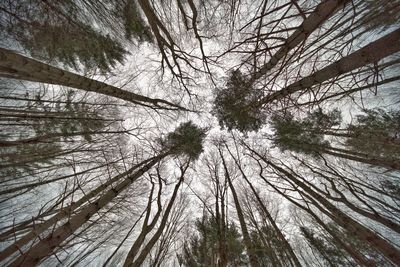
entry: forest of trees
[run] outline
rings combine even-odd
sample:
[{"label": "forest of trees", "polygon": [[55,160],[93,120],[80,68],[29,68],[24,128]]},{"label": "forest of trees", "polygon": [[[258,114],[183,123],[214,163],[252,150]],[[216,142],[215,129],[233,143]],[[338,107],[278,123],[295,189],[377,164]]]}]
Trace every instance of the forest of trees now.
[{"label": "forest of trees", "polygon": [[0,266],[89,266],[270,267],[400,266],[400,0],[118,0],[1,0],[0,6]]}]

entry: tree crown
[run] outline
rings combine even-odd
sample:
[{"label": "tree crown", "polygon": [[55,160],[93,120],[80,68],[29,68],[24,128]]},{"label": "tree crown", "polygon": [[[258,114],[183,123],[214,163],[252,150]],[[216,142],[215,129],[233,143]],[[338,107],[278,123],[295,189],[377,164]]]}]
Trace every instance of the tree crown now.
[{"label": "tree crown", "polygon": [[236,129],[242,132],[257,131],[264,124],[265,117],[254,104],[262,96],[262,92],[254,89],[249,85],[247,80],[238,69],[231,72],[226,84],[226,87],[218,90],[215,97],[213,109],[213,113],[217,118],[221,127],[225,127],[229,130]]},{"label": "tree crown", "polygon": [[182,154],[186,155],[192,159],[197,159],[203,151],[203,141],[206,135],[206,130],[199,127],[195,125],[192,121],[188,121],[180,124],[174,131],[168,134],[166,138],[162,143],[164,149],[169,150],[173,154],[178,155]]},{"label": "tree crown", "polygon": [[273,143],[283,151],[288,150],[310,154],[315,154],[315,147],[325,146],[329,146],[329,142],[324,139],[324,132],[341,123],[341,115],[339,111],[335,110],[325,113],[320,109],[309,113],[305,119],[295,119],[294,115],[288,112],[283,114],[276,114],[271,117],[271,125],[274,130]]}]

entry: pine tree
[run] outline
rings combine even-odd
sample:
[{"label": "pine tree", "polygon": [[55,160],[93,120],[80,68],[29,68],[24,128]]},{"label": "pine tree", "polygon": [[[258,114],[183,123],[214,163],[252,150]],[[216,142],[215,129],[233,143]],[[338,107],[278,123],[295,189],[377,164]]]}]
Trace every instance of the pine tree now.
[{"label": "pine tree", "polygon": [[[202,150],[201,146],[205,134],[204,130],[199,128],[189,122],[183,124],[177,128],[174,136],[180,136],[183,140],[181,149],[176,142],[172,150],[171,147],[164,147],[164,150],[144,165],[140,167],[140,169],[129,171],[121,177],[120,175],[115,179],[117,184],[106,190],[107,185],[103,186],[93,194],[88,194],[95,196],[104,190],[104,193],[95,201],[87,204],[74,214],[69,216],[67,221],[62,225],[55,229],[46,237],[30,248],[25,253],[14,260],[10,266],[31,265],[37,264],[43,259],[49,256],[54,249],[60,244],[66,240],[78,229],[88,221],[94,214],[107,205],[122,191],[124,190],[155,165],[167,156],[172,154],[176,155],[177,151],[182,155],[186,155],[190,159],[198,157]],[[32,238],[36,237],[39,233],[34,230],[29,235],[29,239],[24,239],[22,244],[17,242],[1,253],[1,260],[10,255],[22,245],[27,243]],[[70,214],[62,209],[59,214],[55,215],[56,221]],[[198,154],[194,154],[188,142],[189,139],[196,150]],[[50,224],[45,229],[41,229],[42,232],[52,225]],[[194,135],[198,138],[193,138]],[[188,134],[189,138],[185,135]]]}]

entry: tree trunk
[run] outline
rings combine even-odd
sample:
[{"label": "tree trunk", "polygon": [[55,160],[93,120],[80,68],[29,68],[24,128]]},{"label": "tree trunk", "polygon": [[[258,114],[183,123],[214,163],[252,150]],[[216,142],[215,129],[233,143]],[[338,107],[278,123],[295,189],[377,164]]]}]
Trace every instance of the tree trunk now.
[{"label": "tree trunk", "polygon": [[[92,215],[98,212],[102,208],[112,201],[119,193],[121,191],[125,189],[138,178],[168,154],[164,153],[156,157],[136,172],[130,175],[124,180],[113,188],[110,189],[98,199],[92,203],[89,204],[76,214],[70,217],[66,223],[58,228],[31,248],[16,259],[10,266],[33,266],[39,263],[44,258],[51,254],[54,249],[65,240],[86,222],[90,219]],[[33,238],[39,235],[38,234],[36,229],[12,245],[2,252],[2,256],[5,254],[11,255],[9,249],[17,251],[21,244],[19,243],[25,244]],[[63,210],[59,213],[50,219],[51,223],[46,224],[45,226],[50,226],[61,218],[67,217],[70,213],[68,209]],[[96,195],[107,187],[105,184],[96,189],[97,193],[86,195],[92,197]],[[41,227],[39,232],[43,233],[48,227]],[[88,200],[89,198],[85,196],[84,198]],[[71,205],[76,208],[75,204]]]},{"label": "tree trunk", "polygon": [[184,179],[184,175],[187,169],[188,165],[188,163],[185,168],[182,172],[181,176],[177,184],[174,189],[173,193],[169,202],[166,209],[159,226],[156,232],[143,249],[142,251],[135,261],[131,264],[129,265],[126,261],[124,265],[125,266],[136,267],[140,267],[143,263],[147,256],[150,252],[153,247],[160,237],[162,233],[163,232],[168,220],[170,212],[172,208],[178,192],[179,187],[183,183]]},{"label": "tree trunk", "polygon": [[333,204],[299,180],[293,175],[287,171],[280,167],[267,160],[263,157],[260,158],[269,165],[282,174],[288,179],[303,190],[317,201],[333,215],[332,218],[336,223],[348,231],[352,235],[363,241],[368,243],[383,255],[389,260],[396,264],[400,262],[400,251],[394,246],[371,230],[360,224],[337,208]]},{"label": "tree trunk", "polygon": [[400,234],[400,225],[390,219],[382,216],[376,211],[367,203],[358,196],[349,183],[347,178],[343,176],[336,172],[332,172],[344,182],[352,194],[360,201],[370,209],[370,211],[365,210],[365,209],[358,206],[349,201],[342,191],[342,190],[338,189],[335,183],[334,178],[328,176],[316,170],[311,166],[302,162],[302,163],[314,173],[321,177],[331,184],[331,187],[334,192],[340,196],[336,198],[329,193],[324,193],[326,197],[335,201],[340,202],[344,204],[352,210],[357,213],[368,218],[384,225],[390,229]]},{"label": "tree trunk", "polygon": [[313,86],[351,71],[369,64],[374,63],[396,52],[400,51],[400,28],[367,45],[360,49],[322,69],[313,73],[312,75],[305,77],[281,90],[273,93],[263,98],[256,103],[255,106],[260,107],[264,105],[283,98],[287,96],[302,90],[309,89]]},{"label": "tree trunk", "polygon": [[234,159],[235,163],[238,167],[243,177],[247,183],[250,187],[264,213],[267,217],[278,236],[284,246],[286,250],[289,254],[291,258],[291,259],[296,267],[301,267],[301,265],[289,242],[288,242],[283,234],[268,211],[258,194],[252,183],[249,180],[239,163],[236,159],[232,154],[226,144],[226,147],[232,158]]},{"label": "tree trunk", "polygon": [[220,227],[221,231],[220,233],[220,237],[219,244],[220,242],[219,251],[219,257],[218,266],[221,267],[227,267],[228,264],[227,259],[227,248],[226,241],[227,243],[226,234],[226,223],[225,202],[225,196],[226,192],[225,189],[226,183],[224,186],[224,192],[221,193],[221,206]]},{"label": "tree trunk", "polygon": [[100,168],[110,165],[117,162],[121,160],[121,159],[111,162],[109,162],[105,164],[91,168],[87,169],[83,171],[63,176],[51,179],[38,182],[34,183],[31,183],[7,189],[0,191],[0,195],[8,194],[13,193],[24,190],[29,190],[39,186],[52,183],[58,181],[73,177],[77,175],[81,175]]},{"label": "tree trunk", "polygon": [[40,136],[39,136],[23,139],[12,141],[0,140],[0,147],[8,147],[22,145],[30,144],[45,143],[52,143],[52,141],[48,139],[62,137],[70,137],[84,135],[110,134],[122,134],[130,132],[126,130],[122,131],[84,131],[80,132],[64,133],[52,133]]},{"label": "tree trunk", "polygon": [[269,72],[272,68],[276,66],[279,61],[287,56],[292,49],[306,40],[311,33],[315,30],[322,24],[330,17],[334,14],[343,6],[350,2],[349,0],[325,0],[319,4],[313,12],[307,17],[293,34],[288,38],[283,46],[270,58],[269,62],[265,64],[255,73],[253,75],[248,84],[251,86],[255,81],[263,76]]},{"label": "tree trunk", "polygon": [[154,186],[154,184],[150,195],[149,198],[146,210],[146,216],[143,223],[142,228],[140,233],[133,244],[125,259],[124,267],[128,267],[133,262],[135,257],[143,244],[147,235],[155,226],[158,220],[162,210],[161,203],[161,187],[162,183],[160,181],[160,185],[157,202],[158,205],[158,209],[152,220],[152,221],[149,225],[148,223],[150,215],[152,202],[152,197]]},{"label": "tree trunk", "polygon": [[230,178],[230,176],[221,150],[219,148],[219,153],[221,157],[225,173],[225,178],[227,179],[229,187],[230,187],[234,201],[235,206],[239,220],[239,221],[241,228],[243,237],[243,241],[246,247],[248,255],[249,255],[250,264],[252,267],[256,267],[260,266],[257,259],[257,256],[254,250],[254,247],[251,240],[246,224],[240,203],[234,187]]},{"label": "tree trunk", "polygon": [[328,154],[333,156],[350,160],[375,166],[378,166],[390,169],[393,169],[400,170],[400,162],[395,160],[393,160],[389,161],[375,158],[371,158],[371,157],[367,158],[340,153],[335,152],[327,149],[321,150],[322,153]]},{"label": "tree trunk", "polygon": [[117,98],[136,104],[150,107],[164,109],[183,110],[188,111],[184,108],[162,99],[155,99],[136,94],[105,83],[82,76],[38,61],[15,53],[8,49],[0,48],[0,77],[11,78],[29,81],[60,85],[97,93]]},{"label": "tree trunk", "polygon": [[338,247],[342,247],[356,262],[362,266],[371,267],[377,266],[376,265],[369,261],[362,255],[355,250],[354,249],[354,248],[350,246],[346,243],[331,230],[315,213],[310,210],[306,210],[320,226],[331,236],[334,242]]},{"label": "tree trunk", "polygon": [[[359,252],[344,242],[332,232],[314,212],[310,209],[301,205],[292,199],[286,194],[282,192],[277,188],[274,186],[263,177],[262,177],[265,182],[286,199],[295,205],[308,213],[332,236],[334,240],[339,246],[343,248],[352,256],[354,260],[362,266],[370,267],[374,267],[375,265],[365,258],[364,255]],[[259,159],[263,158],[253,150],[250,151],[254,152],[261,158]]]}]

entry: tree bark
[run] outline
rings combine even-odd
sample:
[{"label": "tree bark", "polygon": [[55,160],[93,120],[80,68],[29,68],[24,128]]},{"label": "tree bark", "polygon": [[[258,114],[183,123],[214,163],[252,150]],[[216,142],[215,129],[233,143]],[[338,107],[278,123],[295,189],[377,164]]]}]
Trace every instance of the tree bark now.
[{"label": "tree bark", "polygon": [[252,267],[256,267],[260,266],[258,262],[256,254],[248,231],[240,203],[234,187],[230,178],[230,176],[227,168],[226,163],[221,150],[219,148],[219,153],[221,158],[225,173],[225,178],[227,179],[229,187],[230,187],[234,201],[235,206],[239,220],[239,221],[241,228],[243,237],[243,241],[246,247],[248,255],[249,255],[250,264]]},{"label": "tree bark", "polygon": [[0,48],[0,77],[11,78],[29,81],[60,85],[97,93],[121,99],[135,104],[155,108],[189,111],[187,109],[162,99],[154,99],[127,91],[111,85],[55,67],[21,55],[4,48]]},{"label": "tree bark", "polygon": [[284,235],[279,228],[272,217],[268,210],[265,206],[258,194],[252,183],[249,180],[239,163],[230,151],[226,144],[226,147],[232,158],[234,159],[235,163],[238,167],[243,177],[247,183],[250,187],[264,213],[267,217],[275,231],[284,246],[290,257],[296,267],[300,267],[303,265],[301,265],[299,260],[293,250],[293,249],[290,244],[286,239]]},{"label": "tree bark", "polygon": [[[269,182],[265,178],[261,176],[264,181],[269,185],[276,191],[286,199],[295,205],[311,215],[332,237],[337,245],[338,245],[344,249],[345,249],[347,253],[352,256],[354,260],[362,266],[371,267],[375,267],[375,265],[365,258],[365,256],[358,251],[341,240],[335,233],[331,231],[321,219],[310,209],[301,205],[292,199],[286,194],[282,192],[277,188]],[[250,150],[254,153],[256,151]],[[258,156],[261,158],[259,154]]]},{"label": "tree bark", "polygon": [[128,175],[131,170],[115,177],[108,182],[98,187],[82,198],[77,202],[64,209],[41,225],[2,251],[0,255],[0,261],[1,261],[20,249],[23,245],[37,237],[55,223],[71,214],[71,212],[93,197],[124,176],[130,175],[123,181],[109,190],[96,201],[89,204],[79,212],[71,217],[65,224],[58,228],[51,234],[35,245],[16,259],[10,266],[18,266],[22,265],[27,266],[33,266],[39,263],[42,259],[46,257],[62,242],[67,239],[70,235],[87,221],[95,213],[110,202],[111,202],[114,197],[147,171],[168,154],[164,153],[152,159],[144,166],[133,174]]},{"label": "tree bark", "polygon": [[376,166],[384,167],[384,168],[400,170],[400,162],[395,160],[393,160],[389,161],[370,157],[367,158],[363,157],[340,153],[335,152],[328,149],[321,150],[322,153],[328,154],[333,156],[342,158],[354,161],[371,165]]},{"label": "tree bark", "polygon": [[8,147],[21,145],[32,144],[51,142],[49,139],[61,137],[70,137],[84,135],[110,134],[122,134],[130,132],[126,130],[123,131],[83,131],[79,132],[63,133],[52,133],[40,136],[17,140],[14,141],[0,140],[0,147]]},{"label": "tree bark", "polygon": [[161,187],[162,183],[160,181],[160,186],[157,201],[158,209],[152,220],[150,224],[148,224],[149,219],[151,210],[153,190],[154,188],[154,184],[150,195],[149,198],[146,210],[146,214],[142,227],[141,231],[132,246],[125,259],[124,267],[128,267],[132,263],[140,248],[143,244],[147,235],[155,226],[158,220],[162,210],[161,203]]},{"label": "tree bark", "polygon": [[136,267],[140,267],[143,263],[147,256],[150,252],[153,247],[160,237],[167,223],[169,216],[170,213],[174,203],[179,189],[184,180],[184,175],[189,165],[188,163],[182,171],[181,175],[178,182],[175,187],[173,193],[160,223],[159,227],[155,233],[143,249],[142,251],[137,258],[133,263],[129,265],[126,261],[124,265],[125,266]]},{"label": "tree bark", "polygon": [[353,248],[346,243],[339,237],[313,212],[311,210],[307,210],[307,211],[318,224],[331,236],[334,242],[338,247],[342,247],[356,262],[362,266],[371,267],[375,267],[376,265],[369,261],[362,255]]},{"label": "tree bark", "polygon": [[400,263],[400,251],[395,247],[387,241],[378,235],[374,232],[362,225],[344,213],[336,207],[330,202],[319,194],[313,190],[289,172],[271,162],[263,157],[260,157],[263,161],[276,170],[284,175],[285,177],[303,190],[317,201],[332,214],[332,219],[339,225],[348,231],[352,235],[365,242],[369,244],[383,255],[389,260],[395,264]]},{"label": "tree bark", "polygon": [[286,57],[291,50],[301,43],[305,41],[310,34],[314,31],[330,17],[334,14],[343,6],[350,2],[349,0],[325,0],[319,4],[313,12],[307,17],[293,34],[288,38],[283,46],[271,57],[269,61],[265,64],[255,73],[253,75],[248,84],[251,86],[255,81],[263,76],[269,72],[272,68],[276,66],[281,59]]},{"label": "tree bark", "polygon": [[254,104],[257,108],[267,104],[285,97],[302,90],[309,89],[313,86],[351,71],[369,64],[374,63],[390,55],[400,51],[400,29],[398,29],[386,35],[343,58],[320,70],[307,77],[305,77],[281,90],[275,92],[263,98]]}]

